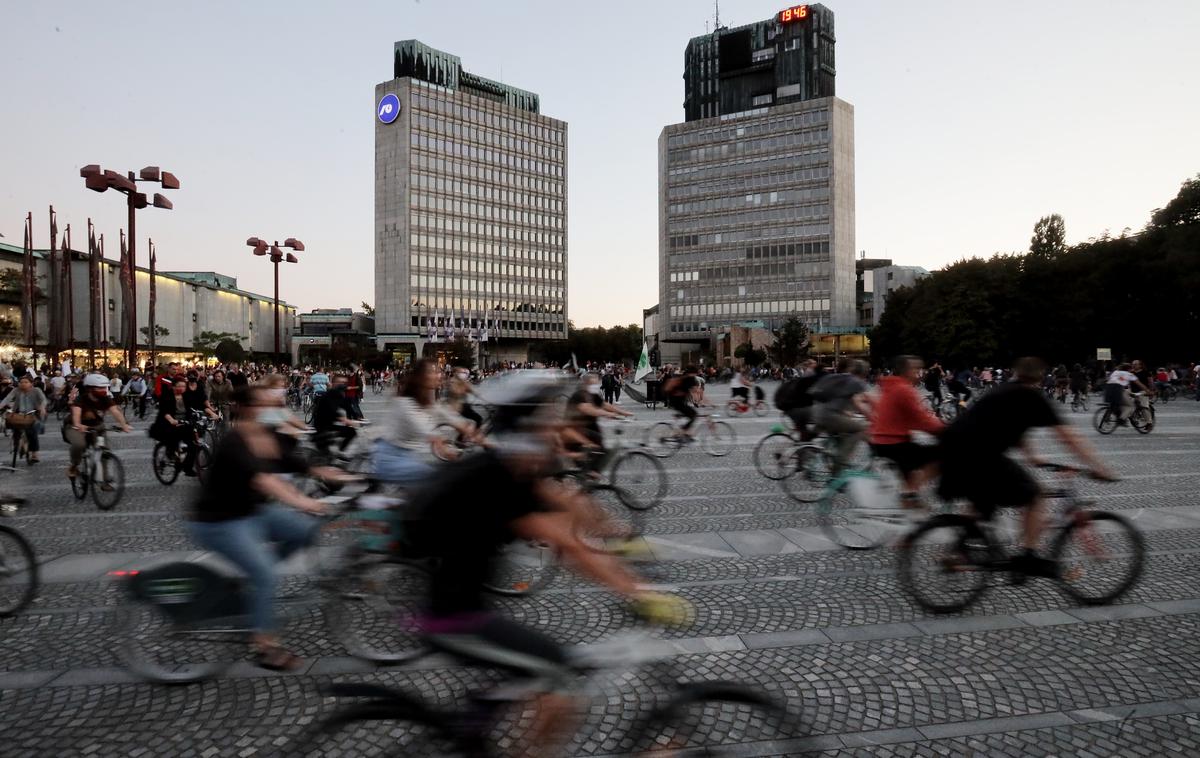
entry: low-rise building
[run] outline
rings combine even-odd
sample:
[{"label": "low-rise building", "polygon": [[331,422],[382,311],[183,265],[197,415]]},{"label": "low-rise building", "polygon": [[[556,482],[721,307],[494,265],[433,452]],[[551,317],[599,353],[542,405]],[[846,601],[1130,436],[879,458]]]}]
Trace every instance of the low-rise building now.
[{"label": "low-rise building", "polygon": [[340,355],[351,355],[374,348],[375,328],[375,318],[364,312],[357,312],[350,308],[318,309],[298,315],[296,332],[291,342],[292,365],[327,364]]},{"label": "low-rise building", "polygon": [[875,269],[871,272],[873,279],[873,293],[872,318],[871,325],[877,325],[884,310],[888,294],[898,288],[908,286],[913,286],[919,280],[928,276],[930,272],[920,266],[905,266],[887,265]]},{"label": "low-rise building", "polygon": [[892,265],[892,259],[867,258],[864,256],[856,259],[856,291],[858,315],[857,326],[862,327],[871,327],[874,323],[874,279],[873,270]]}]

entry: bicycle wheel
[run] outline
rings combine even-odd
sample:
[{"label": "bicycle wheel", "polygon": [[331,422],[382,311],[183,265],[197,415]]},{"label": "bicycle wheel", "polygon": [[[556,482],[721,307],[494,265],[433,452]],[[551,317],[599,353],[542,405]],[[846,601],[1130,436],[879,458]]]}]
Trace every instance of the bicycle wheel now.
[{"label": "bicycle wheel", "polygon": [[668,486],[667,476],[662,463],[655,457],[643,451],[637,450],[628,450],[619,454],[611,466],[609,480],[617,495],[626,506],[635,510],[646,510],[659,504],[665,496]]},{"label": "bicycle wheel", "polygon": [[1094,415],[1093,420],[1093,425],[1100,434],[1105,435],[1111,434],[1118,427],[1118,419],[1108,406],[1100,406]]},{"label": "bicycle wheel", "polygon": [[89,451],[85,451],[84,455],[77,468],[77,475],[70,479],[73,493],[77,500],[84,500],[87,496],[91,483],[91,458]]},{"label": "bicycle wheel", "polygon": [[39,573],[35,554],[32,547],[20,532],[8,526],[0,525],[0,618],[12,616],[28,605],[36,594],[39,584]]},{"label": "bicycle wheel", "polygon": [[587,546],[596,552],[607,552],[617,545],[623,545],[642,535],[645,517],[641,511],[633,510],[626,505],[615,488],[605,485],[586,486],[589,506],[585,515],[576,522],[574,531],[577,537]]},{"label": "bicycle wheel", "polygon": [[1074,520],[1063,529],[1052,546],[1051,555],[1060,564],[1060,582],[1065,592],[1077,601],[1089,605],[1099,605],[1111,603],[1123,595],[1136,583],[1143,569],[1145,551],[1143,538],[1137,529],[1124,517],[1115,513],[1095,511],[1079,511],[1074,516]]},{"label": "bicycle wheel", "polygon": [[521,596],[533,593],[549,584],[558,570],[559,564],[554,551],[549,545],[535,541],[523,540],[514,540],[504,547],[493,561],[489,580],[484,584],[484,588],[496,594],[508,596]]},{"label": "bicycle wheel", "polygon": [[1144,435],[1150,433],[1154,428],[1153,412],[1152,407],[1149,411],[1145,408],[1136,408],[1129,418],[1130,423],[1137,432]]},{"label": "bicycle wheel", "polygon": [[810,503],[818,500],[830,480],[833,467],[833,459],[820,445],[804,444],[793,448],[791,468],[795,473],[778,481],[786,494],[797,502]]},{"label": "bicycle wheel", "polygon": [[651,426],[647,433],[646,444],[653,454],[661,458],[669,457],[675,454],[683,444],[679,436],[683,433],[671,422],[662,421]]},{"label": "bicycle wheel", "polygon": [[884,468],[880,472],[850,471],[839,477],[833,485],[825,489],[815,509],[824,535],[840,547],[852,550],[870,550],[889,542],[908,524],[908,514],[900,506],[900,477],[894,469]]},{"label": "bicycle wheel", "polygon": [[759,400],[754,405],[754,411],[757,416],[762,417],[767,415],[770,411],[768,404],[764,401]]},{"label": "bicycle wheel", "polygon": [[666,704],[656,709],[632,731],[634,754],[661,753],[675,755],[745,755],[745,743],[768,743],[792,736],[795,717],[788,714],[787,709],[757,688],[738,683],[715,681],[682,684]]},{"label": "bicycle wheel", "polygon": [[706,430],[702,430],[702,448],[708,454],[715,457],[722,457],[730,453],[736,443],[736,435],[733,426],[723,421],[714,421]]},{"label": "bicycle wheel", "polygon": [[323,720],[303,730],[286,754],[305,758],[334,755],[348,755],[376,758],[400,756],[463,756],[486,754],[484,750],[461,746],[463,731],[461,725],[452,724],[420,701],[402,692],[385,690],[377,685],[350,683],[331,684],[327,694],[372,698],[341,707]]},{"label": "bicycle wheel", "polygon": [[897,561],[900,584],[922,608],[933,613],[950,613],[962,610],[970,605],[987,589],[992,550],[989,541],[973,518],[955,514],[942,514],[927,520],[901,542]]},{"label": "bicycle wheel", "polygon": [[93,500],[98,508],[105,511],[113,509],[120,501],[123,495],[125,487],[125,479],[123,465],[118,457],[112,452],[108,450],[103,450],[100,455],[99,465],[93,472],[93,481],[91,491]]},{"label": "bicycle wheel", "polygon": [[183,622],[177,622],[170,610],[173,606],[136,598],[127,590],[122,590],[123,597],[112,617],[118,642],[116,650],[119,659],[130,671],[143,678],[160,683],[187,683],[213,678],[246,654],[244,644],[249,632],[238,625],[246,619],[226,619],[227,623],[208,624],[205,620],[199,620],[191,626]]},{"label": "bicycle wheel", "polygon": [[203,483],[207,481],[207,477],[211,465],[212,455],[210,447],[206,443],[202,443],[197,446],[196,455],[194,463],[194,469],[199,480]]},{"label": "bicycle wheel", "polygon": [[331,631],[353,656],[378,663],[396,663],[409,660],[424,649],[412,621],[418,613],[424,578],[416,566],[382,556],[343,553],[342,559],[346,561],[331,578],[328,588],[329,620]]},{"label": "bicycle wheel", "polygon": [[958,402],[953,400],[947,400],[939,405],[937,410],[939,418],[945,423],[950,423],[956,419],[960,412],[961,408]]},{"label": "bicycle wheel", "polygon": [[770,480],[779,481],[794,474],[796,459],[794,454],[797,446],[797,441],[790,434],[783,432],[775,432],[764,437],[756,445],[752,453],[752,457],[755,467],[759,474]]},{"label": "bicycle wheel", "polygon": [[165,485],[171,485],[178,479],[180,469],[177,461],[170,451],[175,448],[160,442],[155,445],[152,454],[152,465],[156,480]]}]

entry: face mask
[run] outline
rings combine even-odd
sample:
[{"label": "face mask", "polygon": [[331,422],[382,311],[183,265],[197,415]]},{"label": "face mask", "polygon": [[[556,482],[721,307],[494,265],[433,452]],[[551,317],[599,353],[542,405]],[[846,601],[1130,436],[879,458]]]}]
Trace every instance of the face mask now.
[{"label": "face mask", "polygon": [[258,419],[259,423],[265,426],[273,428],[281,425],[287,421],[288,415],[285,410],[278,408],[267,408],[259,412]]}]

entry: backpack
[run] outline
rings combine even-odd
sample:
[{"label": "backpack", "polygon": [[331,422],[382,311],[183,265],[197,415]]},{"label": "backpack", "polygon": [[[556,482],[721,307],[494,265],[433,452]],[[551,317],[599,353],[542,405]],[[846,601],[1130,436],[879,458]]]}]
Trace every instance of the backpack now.
[{"label": "backpack", "polygon": [[673,397],[678,395],[682,384],[682,377],[678,376],[669,378],[663,387],[663,394],[667,397]]},{"label": "backpack", "polygon": [[791,379],[781,384],[775,393],[774,400],[774,405],[778,409],[785,412],[800,406],[801,399],[804,394],[800,386],[801,379]]}]

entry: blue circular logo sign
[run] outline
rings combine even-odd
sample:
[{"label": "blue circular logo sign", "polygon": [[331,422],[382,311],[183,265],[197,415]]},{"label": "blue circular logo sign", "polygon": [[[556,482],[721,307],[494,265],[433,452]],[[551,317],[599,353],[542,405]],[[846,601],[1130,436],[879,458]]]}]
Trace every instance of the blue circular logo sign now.
[{"label": "blue circular logo sign", "polygon": [[380,101],[377,108],[377,117],[382,123],[389,124],[395,121],[400,116],[401,105],[398,97],[394,94],[386,94]]}]

